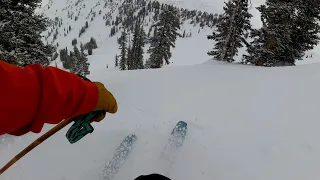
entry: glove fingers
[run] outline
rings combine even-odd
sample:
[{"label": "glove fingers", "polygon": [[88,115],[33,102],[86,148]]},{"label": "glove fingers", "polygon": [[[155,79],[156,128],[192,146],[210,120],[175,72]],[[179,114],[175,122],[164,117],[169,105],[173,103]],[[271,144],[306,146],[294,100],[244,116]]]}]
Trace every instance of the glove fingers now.
[{"label": "glove fingers", "polygon": [[98,102],[95,110],[104,110],[108,112],[113,114],[117,112],[118,108],[116,99],[114,97],[111,92],[110,92],[105,88],[103,84],[99,82],[95,82],[96,86],[97,85],[99,92]]},{"label": "glove fingers", "polygon": [[98,116],[92,119],[92,121],[96,122],[100,122],[101,121],[105,118],[106,114],[106,112],[103,112],[105,113],[101,114]]}]

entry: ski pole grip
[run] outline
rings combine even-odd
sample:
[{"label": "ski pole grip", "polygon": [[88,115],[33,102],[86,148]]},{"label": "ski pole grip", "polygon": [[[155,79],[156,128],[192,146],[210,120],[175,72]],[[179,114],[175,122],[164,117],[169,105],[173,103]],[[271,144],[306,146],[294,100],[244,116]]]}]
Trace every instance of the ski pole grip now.
[{"label": "ski pole grip", "polygon": [[[71,119],[75,122],[74,123],[69,129],[66,134],[66,137],[71,144],[73,144],[77,142],[83,138],[90,133],[91,133],[95,130],[94,129],[90,123],[95,119],[101,115],[106,113],[105,112],[101,110],[102,111],[94,111],[87,114],[77,116]],[[78,76],[84,80],[91,82],[91,80],[85,77],[78,74]]]},{"label": "ski pole grip", "polygon": [[96,118],[100,116],[100,115],[105,112],[102,111],[96,111],[83,115],[78,116],[74,118],[73,119],[74,123],[69,129],[66,134],[66,136],[68,140],[71,144],[73,144],[77,142],[83,138],[90,133],[91,133],[95,130],[94,129],[90,123]]}]

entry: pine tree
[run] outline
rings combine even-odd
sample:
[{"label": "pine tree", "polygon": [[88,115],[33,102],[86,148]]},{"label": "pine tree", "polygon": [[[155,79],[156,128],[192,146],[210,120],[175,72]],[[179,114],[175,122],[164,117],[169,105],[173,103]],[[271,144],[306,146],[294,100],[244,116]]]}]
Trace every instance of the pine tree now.
[{"label": "pine tree", "polygon": [[153,68],[161,68],[164,60],[166,64],[170,64],[169,59],[170,59],[172,55],[170,51],[171,47],[175,48],[175,42],[177,38],[177,36],[182,36],[177,32],[179,28],[180,30],[180,19],[178,11],[171,6],[168,6],[160,15],[159,20],[156,25],[158,27],[157,32],[157,34],[152,39],[153,43],[151,45],[149,52],[151,53],[150,55],[150,59],[149,61],[151,65],[150,67]]},{"label": "pine tree", "polygon": [[84,54],[84,49],[81,50],[81,53],[75,44],[74,48],[74,52],[70,54],[72,61],[72,65],[70,69],[70,72],[86,77],[86,75],[88,75],[90,74],[89,69],[89,65],[88,60],[85,53]]},{"label": "pine tree", "polygon": [[143,28],[144,27],[141,27],[140,21],[138,21],[135,26],[135,27],[132,50],[131,51],[132,65],[131,69],[143,69],[143,59],[144,49],[143,49],[145,45],[146,34]]},{"label": "pine tree", "polygon": [[80,75],[84,76],[85,77],[90,74],[89,67],[90,65],[88,61],[87,54],[86,55],[83,48],[81,48],[80,55],[80,61],[82,69],[80,73]]},{"label": "pine tree", "polygon": [[217,30],[218,32],[215,39],[216,43],[213,51],[208,52],[208,55],[213,56],[218,60],[232,62],[234,61],[234,56],[236,56],[238,52],[238,48],[243,47],[242,41],[244,41],[244,36],[247,31],[251,29],[250,20],[252,16],[248,11],[248,0],[229,0],[229,2],[225,3],[224,9],[225,13],[221,21],[217,25]]},{"label": "pine tree", "polygon": [[78,74],[80,70],[80,52],[76,45],[74,45],[74,52],[70,52],[70,56],[72,61],[72,66],[70,68],[70,72],[75,73],[73,74]]},{"label": "pine tree", "polygon": [[88,51],[88,55],[92,55],[93,54],[93,50],[91,46],[89,46]]},{"label": "pine tree", "polygon": [[49,24],[48,19],[41,15],[36,15],[35,12],[36,9],[41,2],[41,0],[18,1],[0,0],[0,57],[7,62],[13,64],[23,67],[29,64],[33,64],[35,63],[40,64],[43,66],[48,66],[53,53],[55,52],[55,48],[50,45],[44,45],[41,39],[42,38],[40,34],[45,31]]},{"label": "pine tree", "polygon": [[248,55],[244,55],[245,62],[254,64],[260,66],[290,66],[295,65],[295,60],[301,60],[307,50],[313,49],[313,47],[319,43],[319,37],[320,27],[317,21],[319,21],[320,7],[318,1],[310,0],[305,1],[297,0],[293,0],[289,2],[285,0],[267,0],[266,4],[257,8],[261,13],[261,17],[263,25],[261,29],[254,30],[251,36],[254,40],[250,48],[248,48]]},{"label": "pine tree", "polygon": [[134,49],[131,47],[131,43],[129,39],[129,43],[127,53],[127,58],[126,62],[127,68],[128,70],[132,70],[134,69],[133,66],[133,62],[134,56],[133,58],[134,52],[133,53]]},{"label": "pine tree", "polygon": [[318,34],[320,33],[320,27],[319,23],[320,17],[320,6],[319,1],[313,0],[295,0],[296,16],[294,26],[292,26],[292,32],[291,36],[293,45],[294,43],[294,47],[296,50],[295,59],[301,60],[303,56],[304,56],[306,51],[313,49],[319,42],[320,39]]},{"label": "pine tree", "polygon": [[80,46],[80,51],[83,52],[84,52],[85,48],[83,44],[82,43],[81,41]]},{"label": "pine tree", "polygon": [[117,54],[115,57],[115,67],[118,67],[119,63],[118,56]]},{"label": "pine tree", "polygon": [[128,42],[127,35],[125,28],[124,31],[123,31],[121,36],[118,40],[119,48],[121,51],[120,57],[119,68],[121,70],[126,70],[126,65],[127,57],[126,59],[127,49],[127,40]]},{"label": "pine tree", "polygon": [[91,37],[90,40],[89,44],[90,43],[92,47],[92,49],[94,49],[98,48],[97,43],[95,38]]},{"label": "pine tree", "polygon": [[248,50],[249,55],[244,55],[246,61],[260,66],[272,66],[279,63],[285,63],[294,64],[294,51],[291,37],[292,31],[292,26],[294,23],[294,15],[295,10],[293,1],[289,2],[285,0],[267,0],[266,5],[262,5],[257,8],[261,13],[261,19],[264,26],[260,29],[252,31],[251,37],[255,39],[254,40],[251,46]]},{"label": "pine tree", "polygon": [[71,58],[68,53],[68,49],[66,47],[65,49],[61,49],[60,52],[60,59],[63,64],[63,67],[66,69],[70,69],[72,67],[72,63]]},{"label": "pine tree", "polygon": [[77,39],[75,37],[72,41],[72,45],[75,46],[73,45],[77,45]]},{"label": "pine tree", "polygon": [[143,69],[144,67],[144,51],[146,36],[147,36],[143,28],[144,27],[140,27],[140,33],[137,44],[136,51],[136,58],[135,65],[136,69]]}]

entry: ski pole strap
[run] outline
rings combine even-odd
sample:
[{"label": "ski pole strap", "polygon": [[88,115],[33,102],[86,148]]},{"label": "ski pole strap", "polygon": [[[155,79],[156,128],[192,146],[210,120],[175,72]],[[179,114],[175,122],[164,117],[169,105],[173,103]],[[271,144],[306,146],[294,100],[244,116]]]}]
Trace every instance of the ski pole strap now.
[{"label": "ski pole strap", "polygon": [[92,120],[96,118],[105,113],[104,111],[94,111],[92,112],[84,115],[80,115],[78,116],[73,118],[74,123],[69,129],[66,134],[66,136],[69,142],[72,144],[76,143],[88,134],[93,132],[94,130],[94,129],[90,123],[92,122]]}]

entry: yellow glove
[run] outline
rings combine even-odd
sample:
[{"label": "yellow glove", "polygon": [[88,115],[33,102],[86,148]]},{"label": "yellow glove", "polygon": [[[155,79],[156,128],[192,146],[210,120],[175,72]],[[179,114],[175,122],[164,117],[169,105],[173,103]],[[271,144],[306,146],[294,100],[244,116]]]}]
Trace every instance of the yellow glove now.
[{"label": "yellow glove", "polygon": [[[94,82],[94,83],[98,88],[99,93],[98,98],[98,102],[94,111],[100,110],[104,110],[105,112],[112,113],[112,114],[116,113],[118,109],[117,102],[113,95],[108,91],[102,83],[98,82]],[[104,113],[104,114],[93,120],[94,121],[99,122],[105,118],[106,113]]]}]

